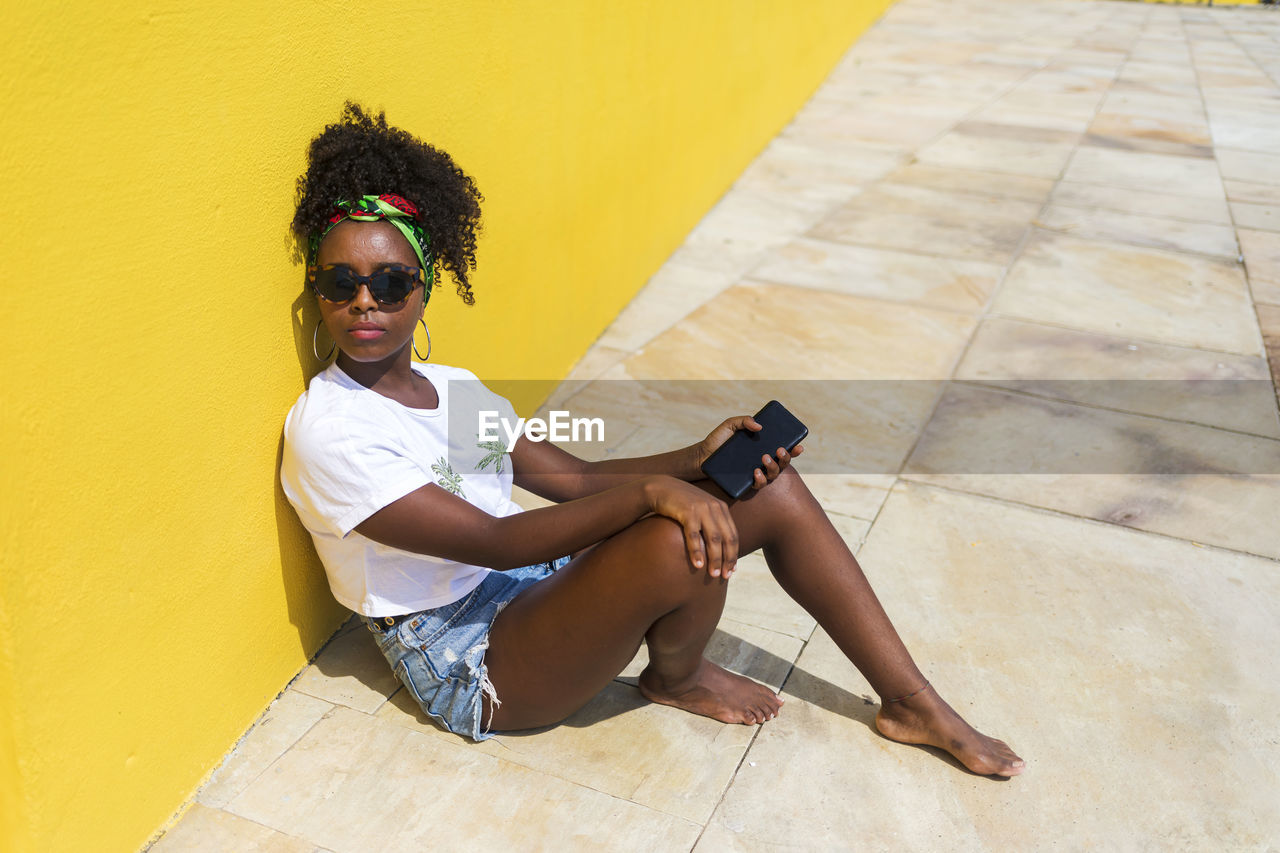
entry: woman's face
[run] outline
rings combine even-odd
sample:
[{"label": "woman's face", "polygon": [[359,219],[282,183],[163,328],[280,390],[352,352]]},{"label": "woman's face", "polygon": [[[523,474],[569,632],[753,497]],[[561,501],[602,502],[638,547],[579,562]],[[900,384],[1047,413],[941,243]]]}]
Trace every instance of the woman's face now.
[{"label": "woman's face", "polygon": [[[325,326],[340,350],[349,358],[358,362],[378,362],[400,355],[411,342],[416,325],[423,312],[424,287],[416,287],[405,302],[392,306],[381,305],[374,299],[367,286],[360,286],[353,299],[346,303],[336,304],[317,297],[318,306]],[[319,248],[316,264],[345,265],[358,275],[366,276],[391,264],[419,267],[418,258],[405,238],[395,227],[385,222],[364,222],[348,220],[337,225],[326,235]]]}]

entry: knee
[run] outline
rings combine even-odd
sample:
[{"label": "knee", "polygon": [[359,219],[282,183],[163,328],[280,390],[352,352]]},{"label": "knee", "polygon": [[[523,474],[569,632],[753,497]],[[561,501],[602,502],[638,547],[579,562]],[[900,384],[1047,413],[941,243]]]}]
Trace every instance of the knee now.
[{"label": "knee", "polygon": [[767,486],[752,494],[751,502],[760,501],[762,505],[769,508],[775,514],[787,515],[812,509],[818,504],[800,475],[794,468],[788,466]]},{"label": "knee", "polygon": [[629,544],[655,569],[688,569],[692,568],[688,558],[683,528],[677,521],[661,516],[653,516],[641,520],[632,526],[632,540]]},{"label": "knee", "polygon": [[697,587],[710,580],[705,568],[695,568],[688,553],[684,530],[680,524],[666,517],[654,516],[641,520],[632,526],[625,544],[630,558],[626,561],[642,574],[645,582],[653,590],[676,596],[676,600],[681,600],[688,594],[690,586]]},{"label": "knee", "polygon": [[803,480],[794,467],[788,465],[770,485],[782,485],[787,491],[803,490],[808,492]]}]

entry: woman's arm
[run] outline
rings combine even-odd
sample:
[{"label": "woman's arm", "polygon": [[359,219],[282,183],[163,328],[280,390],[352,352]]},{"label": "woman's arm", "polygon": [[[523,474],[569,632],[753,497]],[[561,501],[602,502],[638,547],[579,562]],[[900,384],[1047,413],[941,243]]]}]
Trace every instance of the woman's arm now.
[{"label": "woman's arm", "polygon": [[[702,442],[683,448],[652,456],[589,462],[578,458],[546,441],[530,441],[521,436],[511,453],[515,485],[554,502],[570,501],[598,493],[646,477],[662,475],[686,481],[704,479],[701,466],[708,456],[738,430],[760,431],[763,427],[748,415],[725,419]],[[798,444],[790,454],[783,450],[763,464],[765,471],[757,471],[753,488],[758,489],[770,482],[803,450]]]},{"label": "woman's arm", "polygon": [[737,555],[737,534],[726,504],[696,487],[670,477],[652,476],[632,480],[588,497],[498,518],[434,485],[426,485],[380,509],[355,528],[359,533],[388,546],[501,570],[548,560],[591,546],[650,513],[667,516],[681,525],[692,565],[703,567],[715,578],[732,571]]},{"label": "woman's arm", "polygon": [[696,445],[652,456],[591,462],[583,460],[546,441],[531,441],[521,436],[511,453],[513,477],[516,485],[553,502],[561,503],[589,496],[650,476],[667,476],[686,481],[701,478],[693,452]]},{"label": "woman's arm", "polygon": [[[641,458],[586,462],[548,443],[520,439],[511,453],[515,483],[557,504],[500,518],[492,516],[435,485],[426,485],[380,509],[354,529],[371,539],[398,549],[504,570],[552,559],[591,546],[653,512],[670,518],[681,525],[691,563],[715,577],[731,574],[737,557],[737,533],[726,503],[684,481],[701,478],[700,464],[738,429],[757,431],[762,427],[747,415],[724,420],[699,444],[662,454]],[[775,457],[762,457],[763,471],[757,471],[754,486],[757,490],[773,480],[803,448],[797,445],[790,455],[780,447]]]}]

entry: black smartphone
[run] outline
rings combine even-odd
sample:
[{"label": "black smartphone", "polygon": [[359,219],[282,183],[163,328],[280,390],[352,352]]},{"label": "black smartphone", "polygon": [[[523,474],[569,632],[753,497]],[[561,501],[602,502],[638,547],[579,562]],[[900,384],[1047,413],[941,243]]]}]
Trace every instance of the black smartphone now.
[{"label": "black smartphone", "polygon": [[770,400],[753,418],[764,428],[756,432],[744,429],[736,432],[702,464],[701,471],[733,498],[739,498],[753,485],[755,469],[763,469],[761,458],[767,454],[772,456],[780,446],[789,452],[808,435],[808,428],[778,401]]}]

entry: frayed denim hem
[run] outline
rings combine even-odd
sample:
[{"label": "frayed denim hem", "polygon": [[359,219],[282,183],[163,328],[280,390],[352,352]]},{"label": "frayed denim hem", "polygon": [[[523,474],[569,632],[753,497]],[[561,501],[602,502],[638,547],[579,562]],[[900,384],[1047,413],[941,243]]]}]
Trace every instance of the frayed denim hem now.
[{"label": "frayed denim hem", "polygon": [[[483,660],[489,645],[489,634],[494,620],[519,593],[569,562],[567,556],[554,561],[505,572],[492,572],[474,591],[455,603],[408,616],[394,630],[381,633],[372,625],[380,648],[399,680],[404,684],[422,711],[449,731],[477,742],[493,738],[492,713],[502,704]],[[489,698],[490,718],[484,721],[484,699]]]}]

